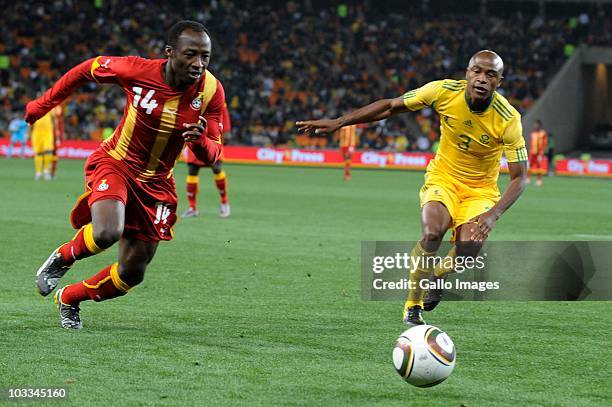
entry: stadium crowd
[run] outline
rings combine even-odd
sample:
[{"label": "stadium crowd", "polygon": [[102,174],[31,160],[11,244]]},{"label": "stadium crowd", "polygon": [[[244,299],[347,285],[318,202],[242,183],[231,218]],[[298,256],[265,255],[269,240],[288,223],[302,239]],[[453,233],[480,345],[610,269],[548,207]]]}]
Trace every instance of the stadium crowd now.
[{"label": "stadium crowd", "polygon": [[[0,25],[0,129],[6,129],[11,117],[42,89],[46,88],[71,66],[96,55],[137,55],[153,58],[162,56],[166,28],[180,18],[190,18],[203,22],[212,33],[213,55],[210,68],[225,84],[233,128],[232,143],[281,145],[294,142],[302,146],[325,146],[330,140],[295,136],[294,120],[298,119],[336,116],[353,107],[365,104],[378,97],[394,97],[431,80],[446,77],[461,78],[470,55],[478,49],[495,49],[506,61],[505,81],[501,91],[520,111],[526,111],[543,91],[547,82],[579,43],[612,44],[612,28],[601,8],[576,16],[549,18],[518,13],[501,17],[443,13],[424,7],[405,12],[389,13],[378,10],[374,2],[350,3],[318,8],[310,2],[280,2],[272,4],[250,1],[212,0],[206,7],[196,6],[185,0],[176,0],[170,7],[162,2],[144,1],[133,2],[56,0],[48,2],[17,2],[2,11],[4,24]],[[123,99],[118,88],[108,86],[104,92],[92,92],[96,85],[92,84],[66,103],[66,135],[78,139],[101,138],[113,128],[121,116]],[[426,109],[416,116],[408,115],[362,130],[361,147],[393,150],[430,149],[437,136],[436,116]]]}]

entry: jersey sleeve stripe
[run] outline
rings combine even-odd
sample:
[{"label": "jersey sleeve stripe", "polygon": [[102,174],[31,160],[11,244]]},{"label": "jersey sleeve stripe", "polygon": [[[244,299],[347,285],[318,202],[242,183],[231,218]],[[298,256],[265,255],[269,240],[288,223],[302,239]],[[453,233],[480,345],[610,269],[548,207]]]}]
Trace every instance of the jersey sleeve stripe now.
[{"label": "jersey sleeve stripe", "polygon": [[205,72],[206,75],[205,78],[204,88],[201,93],[197,96],[202,99],[201,113],[204,114],[208,105],[212,99],[217,90],[217,86],[218,86],[216,77],[211,73],[207,69]]},{"label": "jersey sleeve stripe", "polygon": [[460,82],[446,82],[442,83],[442,86],[457,87],[455,88],[465,87],[465,84]]},{"label": "jersey sleeve stripe", "polygon": [[496,101],[492,103],[494,105],[502,111],[510,118],[513,116],[514,116],[510,110],[505,106],[500,103],[501,102]]},{"label": "jersey sleeve stripe", "polygon": [[498,105],[494,103],[492,106],[495,111],[505,120],[508,121],[512,118],[512,116],[507,114],[507,113],[500,109]]},{"label": "jersey sleeve stripe", "polygon": [[95,76],[94,72],[95,70],[96,69],[101,66],[99,62],[97,61],[102,57],[100,56],[99,56],[95,58],[91,65],[90,70],[90,74],[93,79],[98,83],[99,83]]},{"label": "jersey sleeve stripe", "polygon": [[442,86],[452,87],[457,88],[462,88],[466,85],[459,83],[443,83]]},{"label": "jersey sleeve stripe", "polygon": [[462,90],[464,88],[462,87],[455,88],[450,86],[444,85],[442,85],[442,88],[445,89],[450,90],[454,92],[457,92]]},{"label": "jersey sleeve stripe", "polygon": [[513,116],[512,111],[511,113],[510,109],[500,102],[496,100],[495,103],[499,108],[505,112],[510,116]]}]

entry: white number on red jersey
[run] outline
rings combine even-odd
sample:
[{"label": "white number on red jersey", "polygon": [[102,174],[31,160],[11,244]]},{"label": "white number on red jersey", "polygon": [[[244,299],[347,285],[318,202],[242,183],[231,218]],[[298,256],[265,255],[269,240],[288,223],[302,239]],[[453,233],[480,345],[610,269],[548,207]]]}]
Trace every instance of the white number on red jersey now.
[{"label": "white number on red jersey", "polygon": [[156,225],[160,223],[165,224],[167,223],[167,220],[172,211],[168,207],[169,204],[159,203],[157,204],[156,213],[156,218],[154,222]]},{"label": "white number on red jersey", "polygon": [[140,101],[140,107],[146,109],[146,114],[151,114],[152,112],[158,105],[156,101],[152,99],[152,98],[156,90],[149,90],[141,101],[143,89],[140,87],[132,87],[135,94],[133,102],[133,107],[138,107]]}]

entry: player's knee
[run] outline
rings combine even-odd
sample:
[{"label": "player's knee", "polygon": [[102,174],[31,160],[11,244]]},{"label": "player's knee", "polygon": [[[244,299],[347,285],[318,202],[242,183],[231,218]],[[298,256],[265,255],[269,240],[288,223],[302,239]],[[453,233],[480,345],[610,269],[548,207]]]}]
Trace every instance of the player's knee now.
[{"label": "player's knee", "polygon": [[478,226],[478,224],[474,222],[468,222],[458,227],[458,232],[456,237],[456,241],[461,243],[461,247],[468,247],[468,243],[473,243],[471,239],[475,231]]},{"label": "player's knee", "polygon": [[423,231],[422,240],[426,242],[440,242],[443,238],[444,232],[442,229],[433,227],[425,227]]},{"label": "player's knee", "polygon": [[120,279],[126,284],[131,287],[133,287],[139,284],[144,280],[144,276],[146,267],[145,265],[131,265],[122,269],[120,267],[119,275]]},{"label": "player's knee", "polygon": [[188,175],[195,176],[197,176],[199,172],[199,167],[193,164],[188,164]]},{"label": "player's knee", "polygon": [[123,232],[119,226],[116,227],[109,226],[101,228],[94,228],[93,233],[93,237],[95,242],[99,247],[104,249],[110,247],[120,239]]}]

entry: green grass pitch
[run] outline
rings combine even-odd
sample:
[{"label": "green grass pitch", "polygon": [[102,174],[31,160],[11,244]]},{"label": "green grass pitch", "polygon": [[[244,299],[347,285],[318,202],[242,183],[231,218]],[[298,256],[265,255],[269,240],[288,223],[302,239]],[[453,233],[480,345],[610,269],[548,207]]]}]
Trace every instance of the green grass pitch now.
[{"label": "green grass pitch", "polygon": [[[427,316],[427,321],[447,331],[457,345],[457,365],[451,378],[435,388],[419,389],[402,382],[392,367],[391,349],[401,330],[401,302],[362,302],[360,294],[360,241],[365,240],[416,240],[419,235],[418,189],[422,182],[422,172],[356,170],[350,183],[342,182],[340,170],[226,165],[233,216],[226,220],[217,217],[218,199],[210,172],[204,169],[200,178],[201,217],[178,221],[173,242],[161,244],[144,281],[127,296],[104,303],[87,302],[82,305],[83,332],[62,331],[51,296],[45,299],[35,294],[34,273],[52,249],[73,236],[67,215],[83,187],[82,161],[60,161],[58,180],[51,182],[34,182],[32,160],[0,160],[2,255],[0,259],[2,283],[0,330],[0,387],[69,386],[68,405],[364,405],[431,406],[600,406],[612,405],[610,331],[612,302],[447,302]],[[611,240],[611,180],[547,177],[543,189],[529,186],[522,199],[497,223],[494,240]],[[76,264],[62,283],[78,282],[114,261],[116,247]],[[181,211],[185,209],[184,164],[176,169]]]}]

